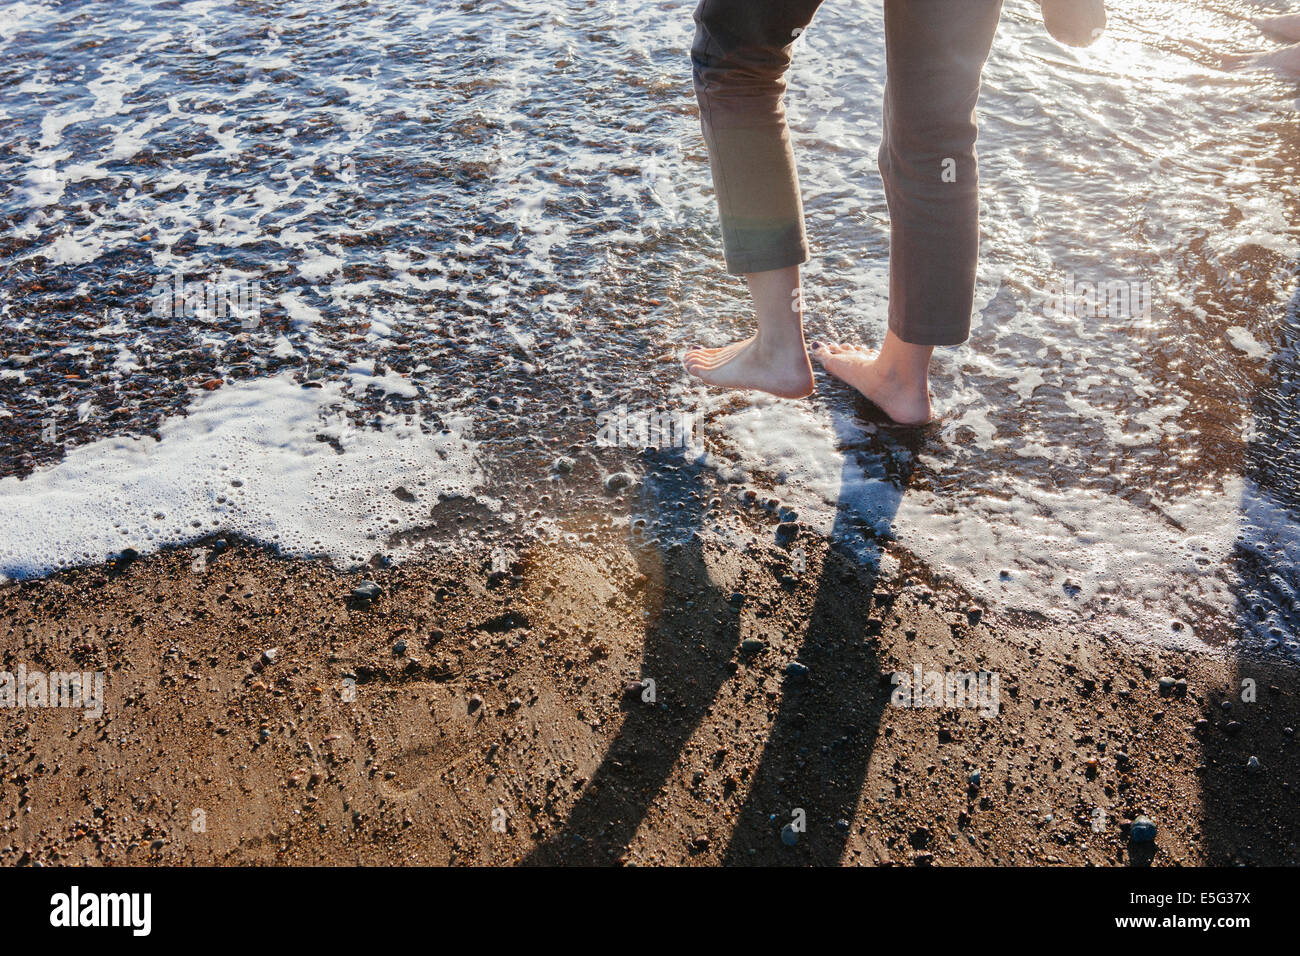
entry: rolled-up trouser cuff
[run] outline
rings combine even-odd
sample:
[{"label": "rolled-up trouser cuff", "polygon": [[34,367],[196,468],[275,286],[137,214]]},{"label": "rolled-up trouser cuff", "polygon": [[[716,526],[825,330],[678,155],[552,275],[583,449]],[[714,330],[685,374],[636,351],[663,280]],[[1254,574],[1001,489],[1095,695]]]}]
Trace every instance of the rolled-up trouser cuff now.
[{"label": "rolled-up trouser cuff", "polygon": [[810,253],[800,228],[787,235],[766,237],[762,242],[752,244],[763,251],[743,252],[743,246],[748,244],[729,239],[724,235],[724,253],[727,272],[740,275],[781,269],[804,264],[809,261]]},{"label": "rolled-up trouser cuff", "polygon": [[937,328],[929,324],[905,326],[904,322],[890,318],[889,330],[899,339],[908,344],[931,347],[944,347],[961,345],[969,338],[969,323],[949,328]]}]

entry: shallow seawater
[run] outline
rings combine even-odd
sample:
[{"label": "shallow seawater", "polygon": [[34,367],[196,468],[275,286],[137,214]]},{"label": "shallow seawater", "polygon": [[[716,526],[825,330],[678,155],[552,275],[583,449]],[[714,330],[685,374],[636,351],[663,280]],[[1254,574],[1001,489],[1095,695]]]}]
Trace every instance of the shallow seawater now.
[{"label": "shallow seawater", "polygon": [[[1027,0],[1009,0],[981,98],[984,253],[971,343],[940,353],[936,389],[942,424],[918,436],[880,428],[847,390],[825,379],[807,403],[715,394],[691,386],[677,361],[690,343],[718,344],[748,332],[743,287],[721,271],[717,222],[689,78],[690,4],[655,2],[128,2],[0,4],[0,574],[16,578],[152,547],[235,533],[348,564],[399,559],[433,548],[625,527],[646,541],[769,534],[782,516],[833,536],[871,562],[885,551],[990,605],[1146,639],[1191,642],[1245,638],[1297,656],[1300,529],[1297,182],[1296,82],[1219,69],[1219,54],[1271,47],[1244,18],[1282,5],[1246,0],[1137,0],[1113,6],[1109,36],[1089,51],[1067,51],[1046,37]],[[788,100],[815,254],[805,279],[811,337],[877,343],[885,330],[888,215],[876,168],[884,55],[879,3],[831,2],[799,41]]]}]

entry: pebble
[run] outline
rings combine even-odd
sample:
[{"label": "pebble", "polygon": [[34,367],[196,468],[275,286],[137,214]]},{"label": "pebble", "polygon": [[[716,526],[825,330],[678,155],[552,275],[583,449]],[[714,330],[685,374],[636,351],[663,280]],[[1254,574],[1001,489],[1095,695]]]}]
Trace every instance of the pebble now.
[{"label": "pebble", "polygon": [[476,694],[470,697],[468,701],[468,711],[472,713],[479,709],[483,704],[483,699],[480,695]]},{"label": "pebble", "polygon": [[1173,693],[1175,685],[1175,679],[1171,677],[1167,676],[1159,679],[1159,693],[1163,696],[1168,696]]},{"label": "pebble", "polygon": [[1131,825],[1129,834],[1131,842],[1138,843],[1151,842],[1155,840],[1157,832],[1157,828],[1153,821],[1145,815],[1139,815]]},{"label": "pebble", "polygon": [[757,653],[763,651],[767,646],[765,641],[755,638],[747,638],[742,642],[741,649],[747,653]]},{"label": "pebble", "polygon": [[364,581],[351,591],[352,597],[358,601],[367,603],[376,599],[382,594],[382,588],[376,583],[372,581]]},{"label": "pebble", "polygon": [[806,677],[809,672],[809,668],[805,665],[796,661],[788,663],[785,669],[785,674],[789,677],[796,679],[801,679]]},{"label": "pebble", "polygon": [[262,650],[261,660],[264,665],[271,665],[275,663],[279,654],[278,648],[270,648]]},{"label": "pebble", "polygon": [[793,828],[792,824],[786,824],[781,831],[781,838],[783,843],[787,846],[793,847],[797,844],[799,837],[798,832]]},{"label": "pebble", "polygon": [[554,465],[555,470],[562,474],[568,474],[573,472],[575,466],[575,462],[572,458],[565,456],[561,456],[555,460]]},{"label": "pebble", "polygon": [[981,771],[977,768],[969,775],[968,780],[971,787],[977,789],[980,787],[981,781]]},{"label": "pebble", "polygon": [[1248,760],[1246,765],[1246,769],[1248,772],[1255,773],[1259,772],[1262,768],[1259,760],[1257,756],[1252,755]]},{"label": "pebble", "polygon": [[624,490],[632,486],[635,482],[635,478],[630,474],[626,472],[617,472],[608,476],[604,482],[604,487],[607,492],[614,493]]},{"label": "pebble", "polygon": [[399,639],[394,645],[392,649],[394,654],[400,656],[406,653],[408,646],[407,642],[403,639]]},{"label": "pebble", "polygon": [[776,528],[776,539],[778,543],[786,543],[795,539],[799,533],[800,525],[794,521],[785,521],[778,524]]}]

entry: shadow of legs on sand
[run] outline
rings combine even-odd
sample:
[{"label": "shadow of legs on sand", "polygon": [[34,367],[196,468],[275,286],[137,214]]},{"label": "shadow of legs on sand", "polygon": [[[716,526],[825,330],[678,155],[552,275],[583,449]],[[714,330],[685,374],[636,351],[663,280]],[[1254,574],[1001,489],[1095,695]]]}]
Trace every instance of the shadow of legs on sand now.
[{"label": "shadow of legs on sand", "polygon": [[655,704],[645,703],[637,692],[629,694],[622,727],[561,830],[529,855],[526,864],[608,864],[616,862],[634,837],[651,804],[663,788],[682,751],[730,674],[728,667],[738,645],[739,611],[710,579],[698,532],[707,499],[697,464],[662,463],[643,484],[646,510],[669,517],[677,529],[675,544],[646,543],[636,551],[640,570],[648,577],[647,626],[641,678],[655,681]]},{"label": "shadow of legs on sand", "polygon": [[889,442],[900,442],[909,453],[898,459],[910,463],[924,432],[914,430],[886,431],[882,439],[864,442],[853,424],[838,420],[836,430],[844,460],[840,492],[830,542],[819,569],[815,600],[796,660],[786,667],[778,712],[725,858],[728,864],[765,863],[833,865],[839,862],[852,826],[882,714],[893,688],[881,678],[874,629],[869,623],[873,611],[892,602],[892,596],[875,593],[882,551],[873,530],[893,521],[911,470],[882,481],[864,480],[864,459],[889,454]]},{"label": "shadow of legs on sand", "polygon": [[1206,859],[1216,865],[1296,865],[1300,860],[1300,825],[1295,788],[1300,781],[1300,753],[1293,733],[1300,715],[1300,670],[1293,661],[1300,627],[1300,573],[1300,537],[1295,530],[1300,518],[1300,412],[1294,397],[1300,390],[1300,294],[1296,292],[1277,335],[1276,348],[1269,367],[1270,384],[1257,395],[1253,410],[1255,437],[1248,450],[1240,519],[1249,529],[1237,552],[1239,635],[1250,648],[1237,656],[1235,680],[1227,686],[1207,689],[1204,714],[1199,733],[1202,747],[1201,788]]},{"label": "shadow of legs on sand", "polygon": [[[786,666],[778,712],[765,737],[757,771],[740,768],[740,777],[751,781],[725,853],[725,862],[836,863],[842,854],[858,802],[879,721],[892,688],[881,677],[869,618],[873,609],[892,600],[874,593],[881,552],[876,530],[893,521],[911,466],[924,433],[908,431],[865,437],[858,424],[842,419],[836,426],[845,462],[831,542],[820,561],[810,554],[806,574],[817,575],[812,609],[803,622],[798,658]],[[658,465],[644,485],[647,513],[669,516],[678,531],[674,544],[646,543],[636,557],[647,579],[647,623],[641,677],[655,681],[656,702],[650,706],[633,691],[624,704],[624,722],[563,826],[525,859],[527,864],[610,864],[620,861],[737,666],[743,605],[733,601],[732,588],[719,585],[699,539],[707,497],[701,470],[694,464]],[[782,842],[781,829],[801,809],[807,824],[792,849]],[[863,475],[881,472],[882,460],[888,477],[872,479]]]}]

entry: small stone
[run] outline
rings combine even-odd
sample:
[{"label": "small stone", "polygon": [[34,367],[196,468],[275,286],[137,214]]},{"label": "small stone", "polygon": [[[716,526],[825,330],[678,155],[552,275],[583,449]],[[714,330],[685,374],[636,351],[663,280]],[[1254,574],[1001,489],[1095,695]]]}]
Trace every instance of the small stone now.
[{"label": "small stone", "polygon": [[1131,823],[1129,835],[1131,842],[1138,843],[1152,842],[1156,839],[1157,828],[1153,821],[1145,815],[1140,815]]},{"label": "small stone", "polygon": [[565,456],[561,456],[554,461],[554,469],[559,473],[564,474],[568,474],[573,472],[575,466],[575,462],[572,458]]},{"label": "small stone", "polygon": [[787,823],[781,830],[781,838],[784,845],[792,847],[797,844],[799,837],[798,831],[795,830],[792,824]]},{"label": "small stone", "polygon": [[783,521],[777,525],[775,535],[778,543],[787,543],[794,540],[798,535],[800,528],[799,522],[791,521]]},{"label": "small stone", "polygon": [[631,487],[635,482],[635,478],[630,474],[626,472],[617,472],[608,476],[604,482],[604,487],[607,492],[613,493],[617,493]]},{"label": "small stone", "polygon": [[757,638],[747,638],[742,642],[741,647],[743,652],[752,654],[761,652],[766,649],[766,642]]},{"label": "small stone", "polygon": [[983,614],[983,609],[976,605],[972,605],[967,609],[966,614],[968,620],[971,625],[978,624],[982,618]]},{"label": "small stone", "polygon": [[358,585],[351,593],[353,598],[359,602],[368,603],[378,598],[382,593],[382,589],[377,583],[367,580]]},{"label": "small stone", "polygon": [[785,674],[794,679],[802,679],[807,677],[809,673],[809,668],[805,665],[796,661],[789,662],[785,669]]},{"label": "small stone", "polygon": [[981,782],[981,772],[978,768],[971,772],[968,778],[969,785],[974,789],[979,789]]},{"label": "small stone", "polygon": [[268,666],[274,664],[278,658],[279,652],[278,648],[269,648],[263,650],[261,656],[261,662]]},{"label": "small stone", "polygon": [[472,713],[478,710],[483,704],[483,698],[477,694],[473,694],[468,701],[468,712]]},{"label": "small stone", "polygon": [[1176,683],[1174,678],[1167,676],[1159,679],[1158,691],[1161,696],[1168,696],[1172,694]]},{"label": "small stone", "polygon": [[1188,690],[1188,684],[1186,679],[1180,679],[1175,682],[1174,689],[1175,696],[1180,697],[1185,697]]},{"label": "small stone", "polygon": [[405,654],[408,648],[407,642],[403,639],[399,639],[393,646],[392,650],[395,655],[400,656]]},{"label": "small stone", "polygon": [[1261,764],[1257,756],[1252,755],[1248,760],[1246,766],[1246,770],[1251,773],[1258,773],[1262,768]]}]

